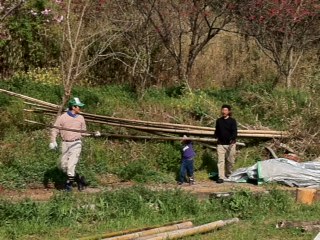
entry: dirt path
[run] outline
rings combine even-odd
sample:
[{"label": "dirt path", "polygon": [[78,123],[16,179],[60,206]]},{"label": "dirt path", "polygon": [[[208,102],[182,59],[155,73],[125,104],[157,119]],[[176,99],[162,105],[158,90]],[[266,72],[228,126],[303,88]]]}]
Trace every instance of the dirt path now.
[{"label": "dirt path", "polygon": [[[264,192],[268,189],[266,185],[256,185],[244,183],[228,183],[218,184],[212,181],[203,181],[190,186],[187,184],[180,186],[173,184],[155,184],[145,185],[149,188],[153,190],[174,189],[179,188],[185,191],[189,191],[197,196],[201,199],[209,198],[214,195],[221,194],[228,192],[233,192],[241,190],[248,190],[252,192]],[[11,190],[0,188],[0,198],[15,201],[26,199],[30,199],[34,201],[46,201],[50,199],[55,194],[62,191],[51,188],[47,189],[39,187],[37,188],[32,188],[20,190]],[[120,182],[107,185],[101,188],[88,188],[78,194],[92,194],[97,193],[103,191],[110,191],[122,188],[126,188],[131,187],[135,185],[135,183],[129,182]],[[295,188],[291,188],[282,186],[279,186],[278,188],[291,191],[295,191]],[[78,190],[73,190],[76,192]]]}]

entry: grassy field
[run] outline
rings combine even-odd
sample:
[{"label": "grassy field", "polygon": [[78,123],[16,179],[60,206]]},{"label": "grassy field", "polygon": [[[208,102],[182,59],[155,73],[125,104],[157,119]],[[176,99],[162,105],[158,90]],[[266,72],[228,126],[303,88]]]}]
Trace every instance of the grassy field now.
[{"label": "grassy field", "polygon": [[[141,100],[128,86],[83,87],[79,86],[74,89],[73,95],[78,97],[87,104],[86,112],[136,119],[191,124],[206,126],[214,126],[215,119],[219,116],[220,105],[227,102],[233,106],[235,117],[241,126],[259,127],[263,126],[279,130],[289,130],[300,138],[311,136],[315,130],[313,126],[318,123],[318,95],[307,92],[293,90],[289,91],[279,89],[271,90],[268,84],[239,87],[235,89],[209,89],[205,91],[195,91],[191,94],[178,87],[169,89],[161,89],[153,88],[149,89]],[[53,119],[42,115],[27,114],[22,111],[26,107],[20,100],[0,94],[0,158],[0,185],[6,188],[22,188],[32,185],[40,185],[44,182],[51,182],[55,183],[60,180],[57,164],[59,153],[48,150],[49,137],[48,130],[34,125],[26,124],[23,119],[34,119],[49,124]],[[84,142],[84,148],[81,161],[78,170],[87,177],[93,185],[100,185],[108,181],[121,180],[133,180],[139,182],[174,182],[179,168],[180,156],[179,150],[181,145],[177,142],[136,142],[125,140],[111,141],[103,139],[86,138]],[[30,96],[54,103],[59,103],[62,95],[61,87],[51,84],[35,82],[30,79],[21,77],[0,83],[0,87]],[[239,149],[237,159],[236,167],[248,166],[266,157],[263,148],[265,141],[245,140],[248,147]],[[215,153],[196,144],[197,156],[196,160],[197,178],[206,179],[209,173],[216,169],[216,157]],[[303,140],[299,140],[299,146],[303,147],[306,159],[311,159],[319,154],[319,146],[313,143],[303,144]],[[128,133],[127,129],[88,124],[89,129],[109,133],[115,132]],[[310,104],[314,105],[314,110],[309,108]]]},{"label": "grassy field", "polygon": [[[275,190],[271,195],[257,197],[247,192],[241,192],[230,199],[199,202],[196,198],[180,191],[169,191],[153,192],[144,188],[133,188],[89,196],[85,195],[57,193],[54,198],[47,202],[35,202],[28,200],[16,203],[1,200],[0,209],[0,239],[71,239],[92,234],[162,224],[177,220],[192,218],[198,224],[237,216],[241,218],[240,223],[207,235],[195,236],[189,239],[310,239],[315,235],[295,230],[275,230],[275,223],[280,220],[316,220],[319,214],[320,204],[307,207],[294,204],[292,198],[284,193]],[[224,103],[230,103],[234,108],[234,115],[241,126],[264,127],[280,130],[290,130],[296,136],[299,144],[315,132],[314,126],[319,124],[319,95],[310,91],[272,89],[266,84],[244,86],[233,89],[210,89],[189,93],[178,87],[169,89],[149,88],[142,98],[137,96],[133,90],[126,86],[117,86],[93,87],[79,86],[74,89],[73,95],[78,97],[88,105],[83,111],[94,113],[127,118],[211,126],[219,115],[220,106]],[[45,116],[28,114],[23,112],[24,105],[22,101],[0,94],[0,187],[12,189],[35,187],[43,188],[43,184],[58,184],[64,180],[56,165],[60,153],[48,150],[48,130],[24,123],[23,118],[34,119],[47,123],[53,120]],[[152,182],[159,183],[175,183],[180,161],[180,144],[176,142],[136,142],[125,140],[112,141],[104,139],[86,138],[84,142],[84,149],[78,169],[80,173],[85,175],[93,186],[102,186],[115,181],[133,181],[145,184]],[[0,87],[54,103],[59,103],[62,95],[62,89],[55,85],[35,82],[27,78],[13,78],[12,80],[0,82]],[[265,158],[264,141],[246,140],[247,147],[238,150],[236,167],[249,166],[260,160]],[[196,144],[196,180],[208,180],[208,174],[216,169],[216,154],[210,150]],[[320,153],[319,146],[311,142],[303,146],[306,159],[311,159]],[[128,130],[90,124],[88,128],[93,131],[127,133]]]},{"label": "grassy field", "polygon": [[141,186],[128,189],[123,189],[112,192],[105,192],[93,195],[57,193],[49,202],[34,202],[30,200],[14,203],[2,200],[0,210],[0,239],[72,239],[122,230],[163,224],[181,219],[192,219],[196,225],[218,220],[239,217],[241,220],[239,224],[226,227],[222,229],[209,234],[190,237],[185,239],[311,239],[316,233],[305,233],[295,229],[279,230],[274,227],[277,222],[283,220],[316,220],[320,209],[320,205],[307,206],[297,205],[289,195],[281,191],[274,189],[268,194],[258,196],[246,191],[241,191],[229,198],[199,201],[194,196],[178,190],[166,190],[154,192]]}]

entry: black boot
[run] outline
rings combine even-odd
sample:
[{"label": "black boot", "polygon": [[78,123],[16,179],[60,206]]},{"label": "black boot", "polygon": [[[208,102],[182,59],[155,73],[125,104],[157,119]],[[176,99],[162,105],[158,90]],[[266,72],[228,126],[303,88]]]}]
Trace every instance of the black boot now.
[{"label": "black boot", "polygon": [[72,176],[68,176],[68,178],[65,185],[65,189],[67,192],[71,192],[72,190],[74,179],[74,177]]},{"label": "black boot", "polygon": [[84,176],[81,176],[77,173],[75,177],[76,183],[77,181],[77,186],[79,191],[83,191],[88,184]]}]

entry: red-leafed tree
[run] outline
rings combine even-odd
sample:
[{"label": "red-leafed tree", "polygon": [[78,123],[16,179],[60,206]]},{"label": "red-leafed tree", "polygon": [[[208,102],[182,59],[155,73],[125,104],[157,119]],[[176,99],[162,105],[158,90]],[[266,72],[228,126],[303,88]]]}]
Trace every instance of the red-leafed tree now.
[{"label": "red-leafed tree", "polygon": [[134,4],[147,21],[151,24],[175,63],[178,80],[187,84],[191,74],[194,63],[198,55],[205,47],[231,20],[230,15],[227,14],[227,5],[225,1],[215,0],[175,0],[135,0]]},{"label": "red-leafed tree", "polygon": [[320,38],[320,4],[318,0],[245,0],[241,1],[236,1],[229,5],[229,8],[237,19],[238,26],[243,33],[253,37],[264,52],[276,65],[278,70],[278,76],[275,83],[278,83],[281,79],[285,80],[286,85],[289,89],[292,85],[292,76],[305,52],[312,44],[312,43]]}]

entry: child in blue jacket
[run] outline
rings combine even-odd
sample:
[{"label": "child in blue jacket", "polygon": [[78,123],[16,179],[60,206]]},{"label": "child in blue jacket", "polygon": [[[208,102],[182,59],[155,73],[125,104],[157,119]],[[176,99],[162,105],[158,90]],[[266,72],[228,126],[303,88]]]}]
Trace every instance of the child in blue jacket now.
[{"label": "child in blue jacket", "polygon": [[183,137],[182,143],[182,147],[181,151],[182,157],[180,172],[179,180],[178,184],[181,185],[185,182],[186,173],[189,179],[189,184],[194,184],[194,175],[193,177],[194,171],[194,158],[196,155],[195,151],[193,150],[193,146],[192,141],[188,140],[188,138],[185,134]]}]

